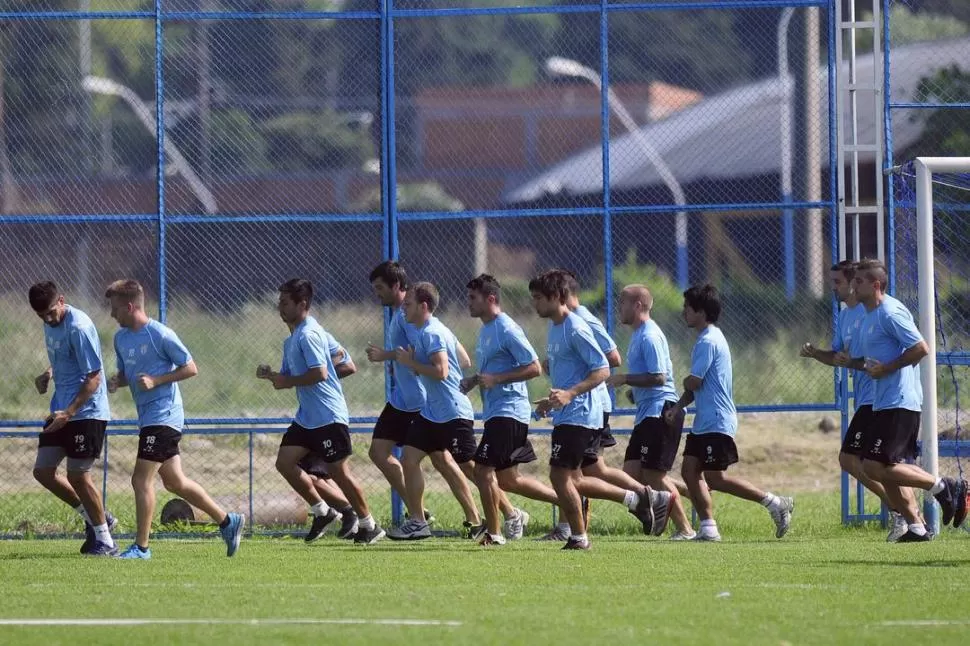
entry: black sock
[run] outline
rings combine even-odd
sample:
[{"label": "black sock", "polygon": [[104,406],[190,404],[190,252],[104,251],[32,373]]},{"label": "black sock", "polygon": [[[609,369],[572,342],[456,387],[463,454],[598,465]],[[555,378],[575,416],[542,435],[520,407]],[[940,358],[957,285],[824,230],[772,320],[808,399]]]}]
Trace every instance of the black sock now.
[{"label": "black sock", "polygon": [[223,529],[229,526],[230,522],[230,516],[227,514],[225,518],[219,525],[220,529]]},{"label": "black sock", "polygon": [[135,543],[135,546],[140,552],[144,552],[143,553],[148,551],[148,549],[147,547],[143,547]]}]

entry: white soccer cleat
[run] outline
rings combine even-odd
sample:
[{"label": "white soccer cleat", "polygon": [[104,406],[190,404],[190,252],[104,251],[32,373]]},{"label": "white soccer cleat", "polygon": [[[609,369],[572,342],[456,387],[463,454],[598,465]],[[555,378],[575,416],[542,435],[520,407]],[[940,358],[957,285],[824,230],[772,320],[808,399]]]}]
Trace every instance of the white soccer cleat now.
[{"label": "white soccer cleat", "polygon": [[794,502],[792,497],[779,497],[779,505],[774,509],[770,509],[770,515],[776,526],[776,538],[780,539],[789,531],[791,522],[791,517],[794,507]]},{"label": "white soccer cleat", "polygon": [[529,514],[525,511],[520,509],[516,509],[518,515],[509,519],[504,522],[504,531],[509,540],[517,540],[522,538],[531,518]]},{"label": "white soccer cleat", "polygon": [[886,538],[887,542],[893,543],[898,542],[900,538],[908,532],[909,528],[908,521],[902,515],[897,512],[890,512],[890,530]]},{"label": "white soccer cleat", "polygon": [[687,541],[694,540],[698,533],[694,532],[686,533],[678,530],[670,536],[669,541]]}]

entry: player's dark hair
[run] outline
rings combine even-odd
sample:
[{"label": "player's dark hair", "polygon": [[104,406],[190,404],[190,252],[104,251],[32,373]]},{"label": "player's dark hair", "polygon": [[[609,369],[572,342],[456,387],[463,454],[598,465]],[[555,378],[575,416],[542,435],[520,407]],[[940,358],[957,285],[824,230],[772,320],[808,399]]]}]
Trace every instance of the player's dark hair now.
[{"label": "player's dark hair", "polygon": [[490,296],[494,296],[496,304],[500,302],[501,290],[501,286],[496,278],[488,274],[483,273],[469,281],[466,286],[467,289],[478,292],[487,299]]},{"label": "player's dark hair", "polygon": [[888,273],[885,264],[881,261],[877,259],[863,259],[856,264],[856,272],[862,274],[868,274],[869,278],[880,283],[882,291],[885,291],[888,283]]},{"label": "player's dark hair", "polygon": [[530,280],[528,288],[530,292],[538,293],[546,298],[556,298],[561,304],[565,304],[569,294],[567,279],[563,271],[559,270],[551,270],[543,273]]},{"label": "player's dark hair", "polygon": [[439,293],[437,287],[433,284],[429,282],[416,282],[410,289],[414,296],[416,302],[426,304],[428,308],[428,312],[433,314],[439,304]]},{"label": "player's dark hair", "polygon": [[703,311],[705,314],[705,318],[708,323],[717,323],[722,308],[718,292],[713,285],[708,284],[701,286],[692,286],[684,292],[685,305],[696,311]]},{"label": "player's dark hair", "polygon": [[400,264],[394,261],[388,260],[378,265],[370,272],[369,279],[371,283],[379,279],[389,287],[393,287],[396,283],[400,291],[407,291],[408,287],[408,278],[405,270]]},{"label": "player's dark hair", "polygon": [[59,291],[55,283],[51,281],[43,281],[30,286],[28,293],[28,300],[33,310],[37,312],[44,312],[50,308],[59,295]]},{"label": "player's dark hair", "polygon": [[312,302],[313,294],[313,288],[311,282],[305,279],[295,278],[282,284],[278,289],[279,293],[287,294],[294,303],[306,302],[308,310]]},{"label": "player's dark hair", "polygon": [[831,271],[837,271],[841,272],[846,280],[850,281],[853,279],[858,267],[858,263],[850,260],[844,260],[831,266]]},{"label": "player's dark hair", "polygon": [[571,270],[561,269],[556,269],[563,275],[568,292],[573,295],[579,297],[580,284],[575,274]]}]

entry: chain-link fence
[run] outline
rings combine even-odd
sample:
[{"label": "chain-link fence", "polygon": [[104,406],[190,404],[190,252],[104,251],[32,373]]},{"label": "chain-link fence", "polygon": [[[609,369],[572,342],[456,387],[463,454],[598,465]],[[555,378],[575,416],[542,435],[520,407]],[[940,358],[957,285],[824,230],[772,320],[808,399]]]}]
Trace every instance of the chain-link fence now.
[{"label": "chain-link fence", "polygon": [[[711,281],[724,293],[723,327],[735,354],[737,403],[752,411],[839,410],[831,375],[794,359],[800,343],[828,339],[834,311],[823,281],[835,241],[829,84],[833,31],[828,0],[752,0],[670,3],[579,3],[398,0],[8,0],[0,10],[0,327],[9,376],[0,385],[4,457],[0,533],[54,533],[77,528],[73,513],[32,481],[30,471],[46,399],[31,391],[32,378],[46,367],[41,325],[25,302],[32,282],[50,278],[98,324],[108,366],[114,329],[101,296],[110,280],[134,277],[146,286],[153,314],[172,325],[192,352],[201,374],[182,385],[188,421],[184,443],[186,469],[227,506],[244,510],[259,530],[299,523],[307,512],[272,466],[277,444],[296,401],[253,378],[256,364],[277,362],[287,331],[273,308],[277,285],[290,277],[307,276],[317,288],[316,315],[354,357],[360,372],[343,383],[354,423],[355,467],[383,522],[390,516],[388,487],[366,458],[370,426],[385,401],[384,373],[364,357],[366,343],[383,338],[381,310],[370,295],[369,270],[384,258],[399,257],[414,279],[432,280],[442,289],[442,318],[470,349],[479,325],[464,309],[465,283],[482,270],[503,282],[505,308],[521,322],[536,348],[544,347],[544,326],[531,310],[527,280],[546,267],[565,266],[579,275],[585,303],[608,324],[625,354],[627,334],[615,321],[614,298],[624,283],[646,282],[656,295],[655,316],[670,338],[677,375],[685,374],[692,341],[679,316],[682,289],[691,283]],[[113,396],[105,482],[108,506],[131,528],[133,505],[127,481],[134,456],[133,406],[125,393]],[[429,501],[443,528],[459,527],[460,513],[440,479],[430,478]],[[625,407],[614,424],[621,433],[633,422]]]}]

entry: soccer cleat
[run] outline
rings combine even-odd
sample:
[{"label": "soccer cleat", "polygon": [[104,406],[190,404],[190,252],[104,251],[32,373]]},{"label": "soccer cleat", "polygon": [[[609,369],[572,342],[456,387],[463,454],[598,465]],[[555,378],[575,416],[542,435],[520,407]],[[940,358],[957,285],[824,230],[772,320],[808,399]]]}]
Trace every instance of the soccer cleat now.
[{"label": "soccer cleat", "polygon": [[953,519],[953,527],[958,528],[962,526],[966,518],[970,504],[970,489],[966,480],[959,480]]},{"label": "soccer cleat", "polygon": [[662,535],[666,528],[669,517],[670,504],[675,494],[669,492],[648,490],[648,492],[654,495],[649,496],[652,500],[651,505],[654,517],[653,525],[651,535],[658,536]]},{"label": "soccer cleat", "polygon": [[777,509],[769,509],[770,515],[776,526],[776,538],[780,539],[789,531],[794,505],[793,497],[779,497],[780,503]]},{"label": "soccer cleat", "polygon": [[132,544],[119,555],[119,558],[124,559],[149,560],[152,558],[150,547],[143,550],[136,544]]},{"label": "soccer cleat", "polygon": [[[89,523],[85,522],[85,540],[82,544],[80,551],[81,554],[88,554],[93,548],[97,541],[93,525]],[[106,523],[108,526],[109,531],[114,531],[118,525],[117,519],[109,512],[105,512]]]},{"label": "soccer cleat", "polygon": [[[943,482],[944,488],[938,493],[933,495],[941,507],[941,525],[944,526],[948,525],[953,521],[955,513],[955,507],[957,503],[957,494],[959,493],[960,485],[953,477],[943,477]],[[966,489],[964,486],[964,493]]]},{"label": "soccer cleat", "polygon": [[888,534],[886,540],[891,543],[897,542],[908,530],[908,521],[902,515],[897,512],[890,512],[890,516],[891,526]]},{"label": "soccer cleat", "polygon": [[98,541],[96,541],[93,547],[89,551],[85,553],[86,556],[95,557],[113,557],[118,556],[119,552],[117,546],[110,546],[105,543]]},{"label": "soccer cleat", "polygon": [[355,536],[359,530],[359,519],[356,513],[342,513],[341,526],[337,533],[337,538],[350,540],[355,538]]},{"label": "soccer cleat", "polygon": [[342,516],[339,512],[331,507],[326,514],[319,516],[314,516],[311,527],[309,531],[304,538],[305,542],[309,543],[321,537],[334,522],[341,520]]},{"label": "soccer cleat", "polygon": [[535,540],[538,541],[553,541],[560,542],[568,540],[570,536],[570,530],[567,528],[562,528],[557,525],[551,531]]},{"label": "soccer cleat", "polygon": [[706,533],[702,531],[698,532],[689,540],[693,542],[721,542],[721,536],[718,532],[712,533]]},{"label": "soccer cleat", "polygon": [[224,527],[219,528],[220,533],[227,547],[227,557],[232,557],[237,551],[239,547],[245,522],[245,516],[241,514],[230,512],[228,516],[229,523]]},{"label": "soccer cleat", "polygon": [[495,535],[485,532],[478,541],[479,545],[483,546],[506,545],[506,539],[502,534]]},{"label": "soccer cleat", "polygon": [[519,513],[514,517],[505,521],[503,529],[509,540],[517,540],[522,538],[531,518],[529,514],[525,511],[520,509],[515,510]]},{"label": "soccer cleat", "polygon": [[388,530],[386,534],[389,539],[396,540],[419,540],[429,538],[432,536],[428,522],[413,519],[409,519],[399,527]]},{"label": "soccer cleat", "polygon": [[697,535],[697,532],[685,533],[678,530],[670,536],[669,541],[687,541],[694,540]]},{"label": "soccer cleat", "polygon": [[928,533],[920,535],[908,529],[896,542],[898,543],[921,542],[929,542],[932,538],[930,534]]},{"label": "soccer cleat", "polygon": [[591,546],[588,538],[584,540],[576,539],[572,537],[569,537],[566,543],[562,548],[562,550],[589,550]]},{"label": "soccer cleat", "polygon": [[354,543],[364,545],[372,545],[376,543],[386,536],[386,532],[378,525],[376,525],[371,529],[358,528],[353,536]]},{"label": "soccer cleat", "polygon": [[474,526],[471,522],[466,520],[467,521],[463,521],[463,529],[465,533],[465,537],[474,540],[479,540],[486,531],[486,526],[484,522]]},{"label": "soccer cleat", "polygon": [[651,535],[653,530],[655,517],[650,494],[653,490],[648,487],[645,493],[639,496],[638,502],[634,510],[628,510],[641,522],[643,535]]}]

